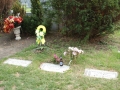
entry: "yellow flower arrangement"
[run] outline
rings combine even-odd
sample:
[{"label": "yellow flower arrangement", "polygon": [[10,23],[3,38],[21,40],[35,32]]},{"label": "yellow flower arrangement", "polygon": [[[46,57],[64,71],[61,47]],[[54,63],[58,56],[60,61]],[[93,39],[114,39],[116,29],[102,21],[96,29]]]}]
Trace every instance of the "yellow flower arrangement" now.
[{"label": "yellow flower arrangement", "polygon": [[42,25],[39,25],[36,30],[35,33],[37,37],[36,42],[38,45],[45,44],[45,40],[44,36],[46,33],[46,27]]}]

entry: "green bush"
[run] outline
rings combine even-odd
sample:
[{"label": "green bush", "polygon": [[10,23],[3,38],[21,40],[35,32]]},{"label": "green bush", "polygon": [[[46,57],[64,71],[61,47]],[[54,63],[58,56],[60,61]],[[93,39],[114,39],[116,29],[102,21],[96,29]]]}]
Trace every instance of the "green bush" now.
[{"label": "green bush", "polygon": [[58,22],[62,22],[64,26],[63,26],[64,28],[60,31],[64,34],[69,35],[78,35],[81,39],[85,40],[89,40],[89,39],[104,35],[109,34],[107,33],[112,33],[114,31],[112,27],[113,27],[113,20],[119,13],[116,12],[120,12],[120,1],[118,0],[51,0],[52,4],[52,6],[58,16],[58,19],[62,20]]},{"label": "green bush", "polygon": [[42,3],[43,11],[43,16],[44,14],[43,19],[42,26],[43,24],[46,28],[47,32],[47,35],[51,30],[52,23],[54,14],[54,11],[51,10],[51,2],[50,1],[46,1]]},{"label": "green bush", "polygon": [[13,14],[14,15],[18,15],[16,14],[20,13],[20,16],[23,17],[24,17],[24,16],[26,12],[25,13],[25,8],[23,7],[19,1],[20,0],[16,0],[13,4],[12,6]]},{"label": "green bush", "polygon": [[31,13],[36,16],[38,17],[38,21],[40,21],[41,23],[43,15],[42,14],[42,7],[40,1],[41,0],[31,0]]},{"label": "green bush", "polygon": [[23,21],[21,27],[22,25],[22,33],[26,35],[35,35],[35,31],[38,25],[42,24],[41,23],[39,20],[38,22],[39,18],[35,15],[31,15],[33,16],[24,16]]},{"label": "green bush", "polygon": [[38,25],[42,24],[42,17],[43,19],[42,11],[42,7],[39,0],[31,0],[31,13],[33,13],[29,16],[25,16],[23,20],[22,27],[22,31],[24,34],[31,35],[35,35],[35,31]]}]

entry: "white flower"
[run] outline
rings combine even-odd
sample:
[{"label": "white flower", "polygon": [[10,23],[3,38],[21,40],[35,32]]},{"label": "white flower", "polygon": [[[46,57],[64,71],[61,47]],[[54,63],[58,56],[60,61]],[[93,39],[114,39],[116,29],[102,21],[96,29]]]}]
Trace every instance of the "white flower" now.
[{"label": "white flower", "polygon": [[84,51],[82,50],[78,50],[79,55],[81,52],[83,55]]},{"label": "white flower", "polygon": [[44,33],[42,32],[38,33],[41,35],[39,36],[44,36]]},{"label": "white flower", "polygon": [[74,47],[68,47],[68,50],[73,51],[74,49]]},{"label": "white flower", "polygon": [[39,33],[39,30],[36,30],[35,32],[36,34]]},{"label": "white flower", "polygon": [[74,47],[73,51],[79,52],[78,51],[79,49],[75,47]]},{"label": "white flower", "polygon": [[39,36],[41,35],[38,33],[36,33],[37,38]]},{"label": "white flower", "polygon": [[72,52],[72,53],[75,57],[77,54],[77,52]]},{"label": "white flower", "polygon": [[66,52],[62,53],[64,54],[64,56],[68,53]]},{"label": "white flower", "polygon": [[71,47],[68,47],[68,50],[71,50]]},{"label": "white flower", "polygon": [[68,51],[66,52],[65,50],[64,55],[66,55],[68,53],[69,54],[71,59],[73,59],[73,60],[77,58],[79,54],[83,54],[85,52],[83,50],[79,49],[76,47],[68,47]]}]

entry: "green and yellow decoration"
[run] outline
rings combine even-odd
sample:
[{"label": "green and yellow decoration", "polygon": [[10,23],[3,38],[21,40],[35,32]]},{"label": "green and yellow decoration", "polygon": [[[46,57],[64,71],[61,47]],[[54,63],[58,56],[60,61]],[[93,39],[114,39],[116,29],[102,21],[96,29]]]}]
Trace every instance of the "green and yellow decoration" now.
[{"label": "green and yellow decoration", "polygon": [[39,25],[36,30],[35,33],[37,37],[36,38],[36,43],[41,46],[42,45],[46,44],[45,43],[45,38],[44,37],[46,33],[46,27],[42,25]]}]

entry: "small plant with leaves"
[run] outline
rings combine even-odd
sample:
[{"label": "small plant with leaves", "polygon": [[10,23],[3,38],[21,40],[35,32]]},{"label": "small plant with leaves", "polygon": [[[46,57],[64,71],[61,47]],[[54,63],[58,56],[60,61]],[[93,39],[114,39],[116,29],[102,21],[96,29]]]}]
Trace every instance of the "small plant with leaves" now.
[{"label": "small plant with leaves", "polygon": [[43,50],[44,48],[44,46],[43,46],[45,43],[45,38],[44,37],[46,33],[46,29],[45,26],[41,25],[39,25],[36,30],[35,32],[36,34],[36,43],[38,44],[38,48],[36,49]]},{"label": "small plant with leaves", "polygon": [[64,55],[69,55],[70,59],[69,66],[70,64],[73,60],[76,60],[79,55],[84,53],[84,51],[80,49],[79,49],[76,47],[68,47],[68,50],[64,52]]}]

